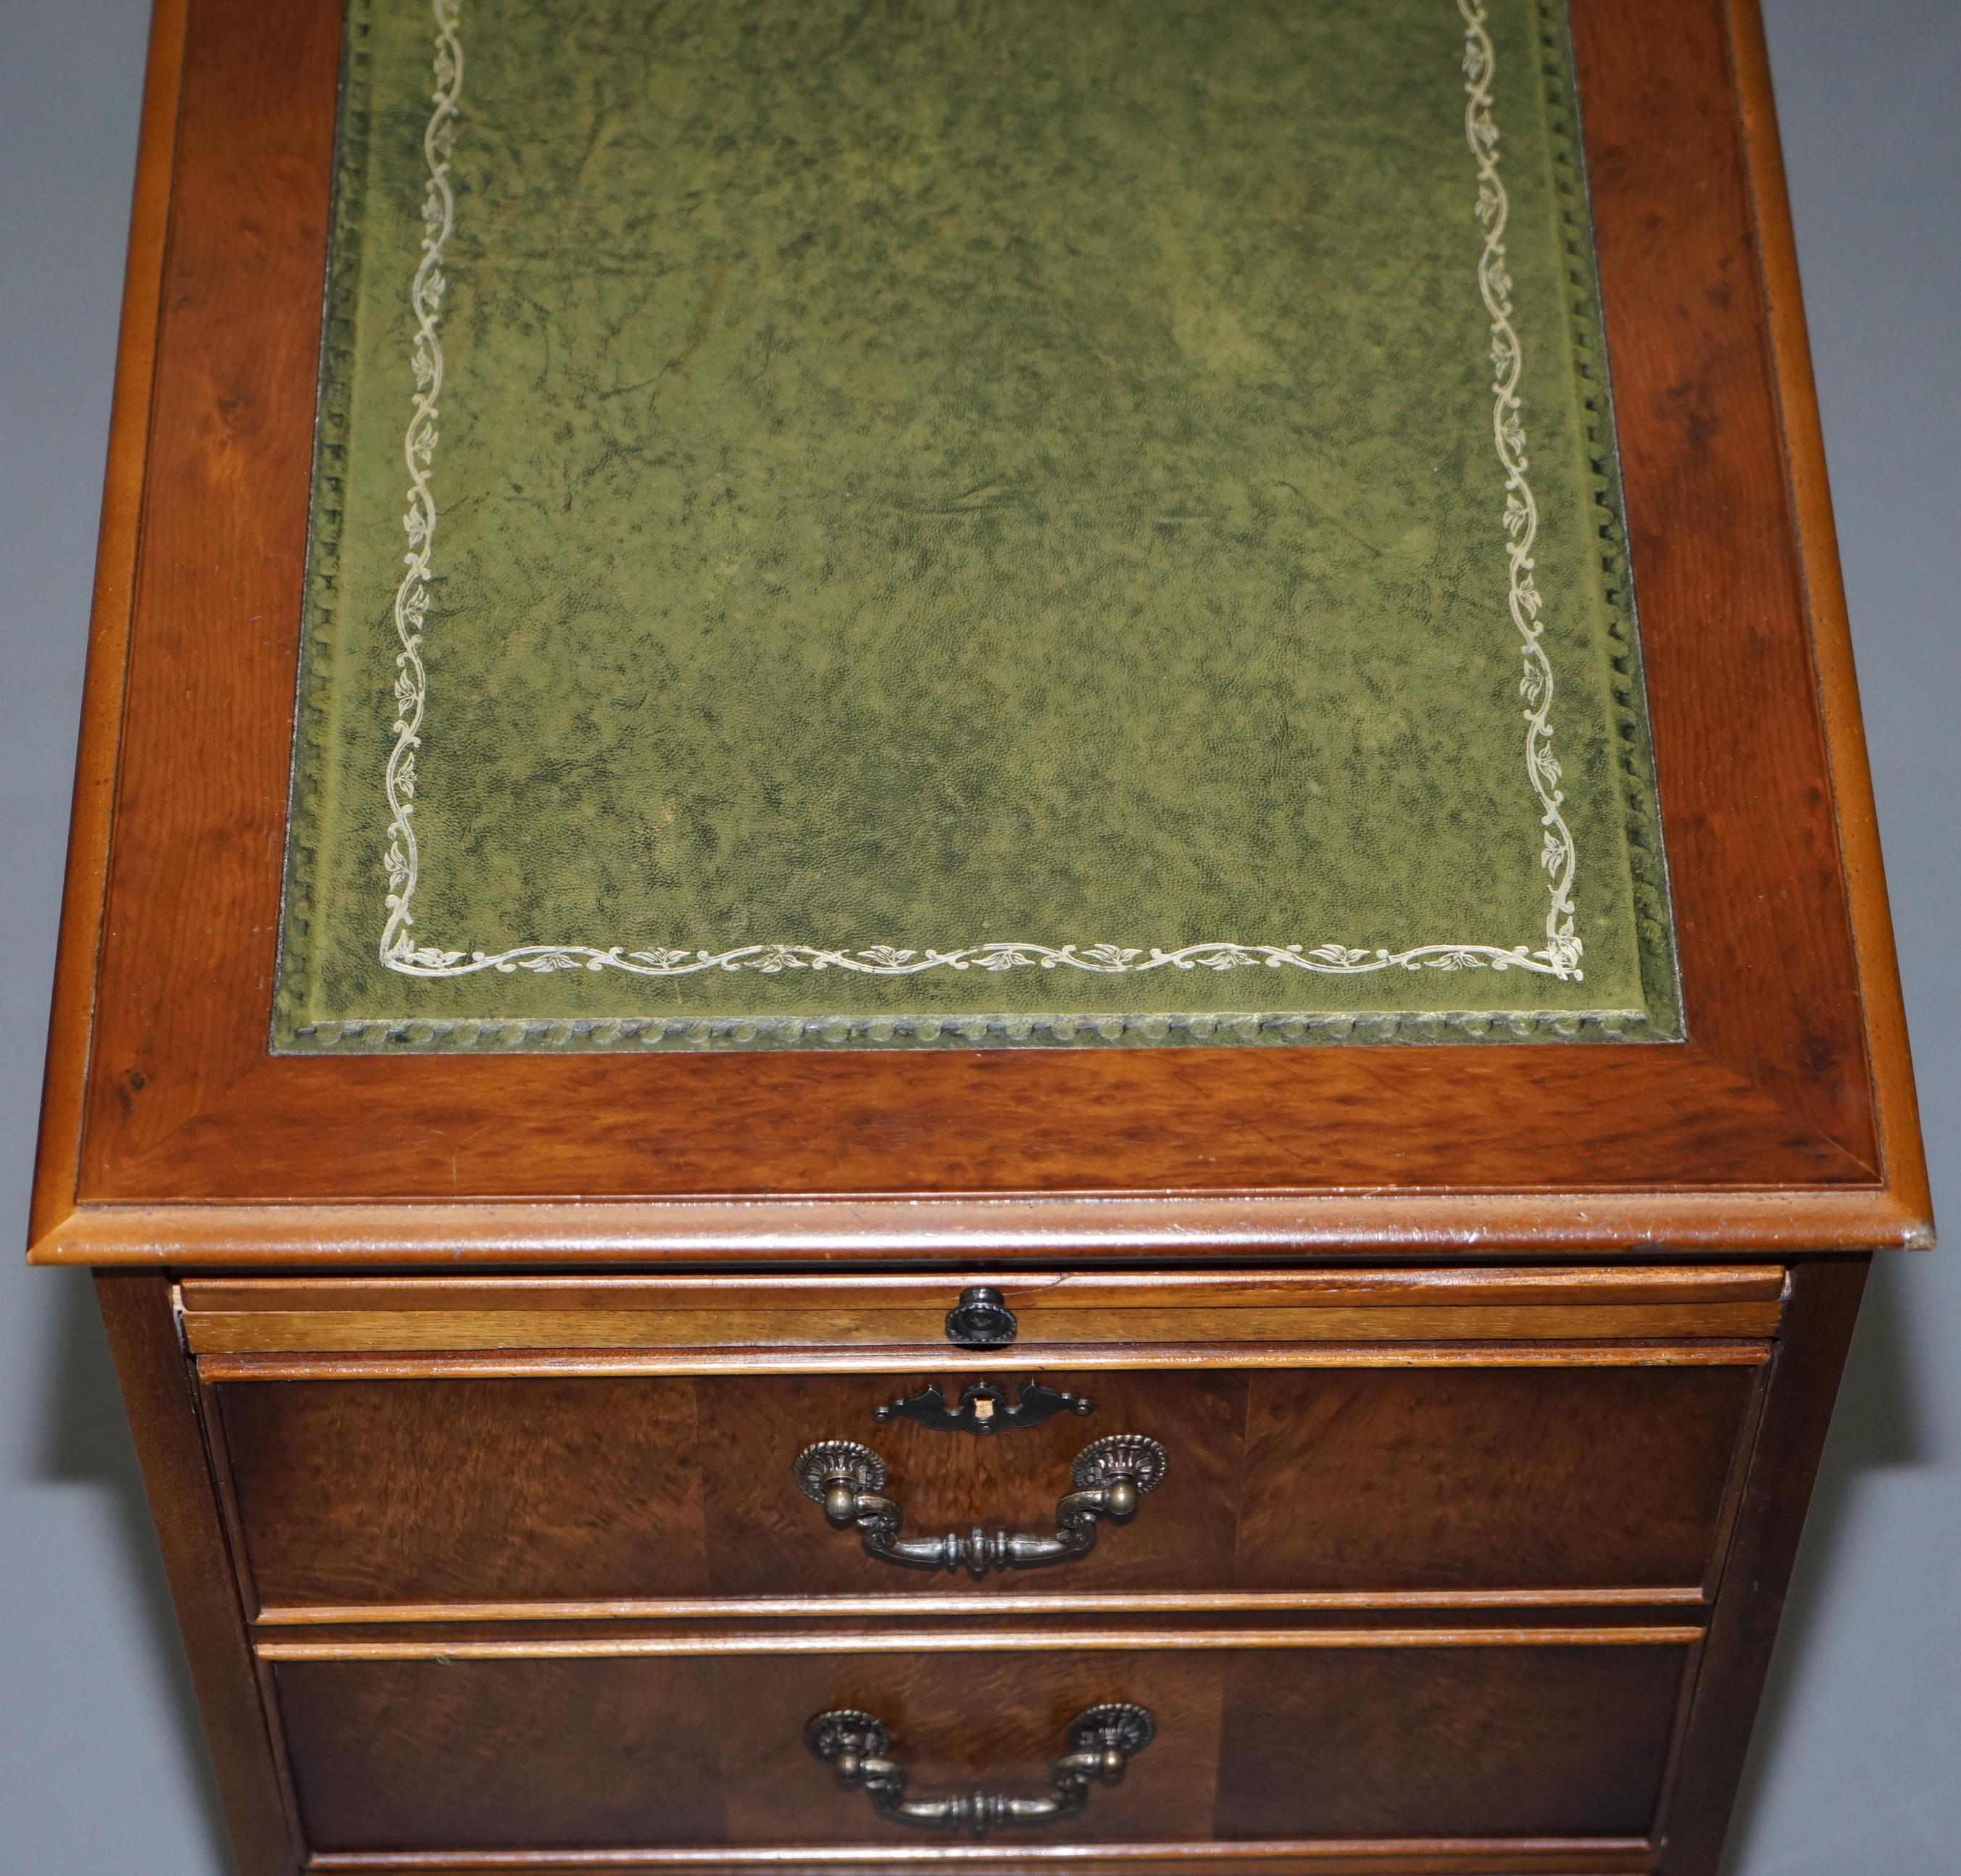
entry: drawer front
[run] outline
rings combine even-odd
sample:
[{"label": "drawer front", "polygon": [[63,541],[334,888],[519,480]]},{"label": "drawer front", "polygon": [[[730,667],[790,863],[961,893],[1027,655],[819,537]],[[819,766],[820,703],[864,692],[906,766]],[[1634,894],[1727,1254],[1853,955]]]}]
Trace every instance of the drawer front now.
[{"label": "drawer front", "polygon": [[1108,1702],[1146,1708],[1156,1731],[1115,1786],[1092,1785],[1079,1814],[1012,1833],[1026,1844],[1276,1846],[1320,1839],[1641,1840],[1652,1829],[1689,1650],[1681,1641],[1437,1645],[1418,1636],[1358,1632],[1270,1646],[1100,1647],[1091,1651],[748,1653],[274,1661],[272,1674],[308,1847],[319,1852],[571,1851],[705,1845],[780,1854],[796,1845],[914,1851],[934,1837],[876,1812],[864,1789],[846,1790],[805,1746],[806,1724],[820,1713],[855,1710],[882,1722],[914,1801],[977,1791],[1031,1799],[1048,1795],[1072,1719]]},{"label": "drawer front", "polygon": [[[250,1581],[262,1609],[684,1601],[714,1598],[1239,1592],[1248,1595],[1493,1591],[1699,1590],[1714,1555],[1732,1465],[1759,1372],[1754,1365],[1564,1364],[1045,1372],[1043,1381],[1093,1403],[1093,1412],[981,1438],[875,1418],[880,1407],[919,1388],[922,1375],[475,1376],[220,1381],[212,1390]],[[1086,1554],[974,1580],[875,1557],[799,1490],[792,1462],[813,1441],[850,1439],[875,1449],[890,1469],[883,1492],[904,1509],[903,1536],[995,1527],[1052,1534],[1076,1454],[1115,1434],[1146,1435],[1165,1450],[1164,1477],[1125,1523],[1103,1521]]]}]

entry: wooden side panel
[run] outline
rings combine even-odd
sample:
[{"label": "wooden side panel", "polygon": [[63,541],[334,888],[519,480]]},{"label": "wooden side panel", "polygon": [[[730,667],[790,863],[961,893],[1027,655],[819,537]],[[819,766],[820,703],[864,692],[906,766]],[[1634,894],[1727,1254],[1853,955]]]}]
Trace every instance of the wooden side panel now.
[{"label": "wooden side panel", "polygon": [[30,1244],[42,1241],[71,1215],[77,1196],[82,1107],[85,1095],[123,718],[123,684],[135,622],[136,571],[164,301],[189,0],[155,0],[152,10],[89,635],[88,654],[29,1228]]},{"label": "wooden side panel", "polygon": [[1790,500],[1795,518],[1832,779],[1837,834],[1860,970],[1862,1013],[1872,1069],[1886,1175],[1903,1210],[1928,1221],[1914,1248],[1931,1248],[1931,1201],[1858,688],[1760,0],[1726,0],[1732,67],[1744,131],[1758,260],[1766,307]]},{"label": "wooden side panel", "polygon": [[1716,1876],[1743,1764],[1870,1259],[1861,1257],[1817,1259],[1796,1269],[1788,1325],[1771,1373],[1764,1413],[1681,1751],[1679,1779],[1670,1804],[1663,1876]]},{"label": "wooden side panel", "polygon": [[240,1876],[293,1876],[298,1866],[223,1527],[199,1428],[190,1372],[177,1336],[169,1283],[161,1275],[100,1273],[95,1283],[197,1696]]}]

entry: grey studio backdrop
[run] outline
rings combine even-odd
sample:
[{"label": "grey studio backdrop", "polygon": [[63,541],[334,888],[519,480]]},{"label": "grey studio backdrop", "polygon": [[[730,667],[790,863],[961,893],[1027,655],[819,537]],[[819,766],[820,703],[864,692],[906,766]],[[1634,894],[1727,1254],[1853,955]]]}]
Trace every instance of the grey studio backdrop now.
[{"label": "grey studio backdrop", "polygon": [[[1954,454],[1961,446],[1961,256],[1954,205],[1961,199],[1961,0],[1765,0],[1937,1204],[1961,1233],[1961,1011],[1953,951],[1961,924],[1961,649],[1950,570],[1958,530]],[[69,804],[145,42],[146,0],[0,0],[0,1234],[24,1235]],[[1799,1570],[1733,1843],[1734,1876],[1955,1876],[1961,1860],[1961,1624],[1952,1590],[1961,1543],[1961,1241],[1931,1257],[1886,1260],[1869,1292]],[[0,1253],[0,1871],[209,1876],[229,1868],[177,1642],[109,1363],[83,1276],[25,1269],[15,1248]]]}]

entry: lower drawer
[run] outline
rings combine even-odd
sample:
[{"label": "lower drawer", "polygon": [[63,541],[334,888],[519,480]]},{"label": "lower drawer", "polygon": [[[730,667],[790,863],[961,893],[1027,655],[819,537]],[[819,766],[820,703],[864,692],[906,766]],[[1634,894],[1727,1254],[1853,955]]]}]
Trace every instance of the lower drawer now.
[{"label": "lower drawer", "polygon": [[1354,1629],[1158,1633],[1083,1639],[965,1633],[926,1639],[777,1638],[758,1653],[739,1639],[599,1638],[562,1644],[400,1641],[369,1645],[367,1658],[336,1658],[331,1642],[265,1646],[308,1847],[333,1858],[424,1852],[413,1867],[435,1867],[445,1853],[633,1851],[721,1846],[731,1861],[783,1863],[796,1847],[862,1846],[867,1857],[932,1844],[935,1834],[878,1813],[865,1788],[845,1789],[806,1739],[814,1716],[846,1711],[879,1722],[911,1802],[978,1792],[1039,1801],[1060,1790],[1051,1770],[1079,1715],[1118,1702],[1147,1709],[1156,1730],[1114,1786],[1092,1781],[1080,1811],[999,1839],[1039,1846],[1234,1845],[1261,1863],[1288,1845],[1347,1839],[1456,1846],[1579,1839],[1574,1849],[1637,1853],[1653,1827],[1695,1631],[1635,1627],[1526,1630]]}]

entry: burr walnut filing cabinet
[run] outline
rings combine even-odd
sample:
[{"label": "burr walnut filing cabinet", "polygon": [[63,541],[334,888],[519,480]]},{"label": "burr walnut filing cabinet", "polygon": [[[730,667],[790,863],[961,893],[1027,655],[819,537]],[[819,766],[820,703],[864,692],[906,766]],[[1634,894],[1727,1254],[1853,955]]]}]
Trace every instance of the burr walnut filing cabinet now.
[{"label": "burr walnut filing cabinet", "polygon": [[1932,1244],[1925,1183],[1759,21],[1746,0],[157,0],[30,1255],[94,1267],[241,1871],[847,1872],[1713,1876],[1868,1258]]}]

